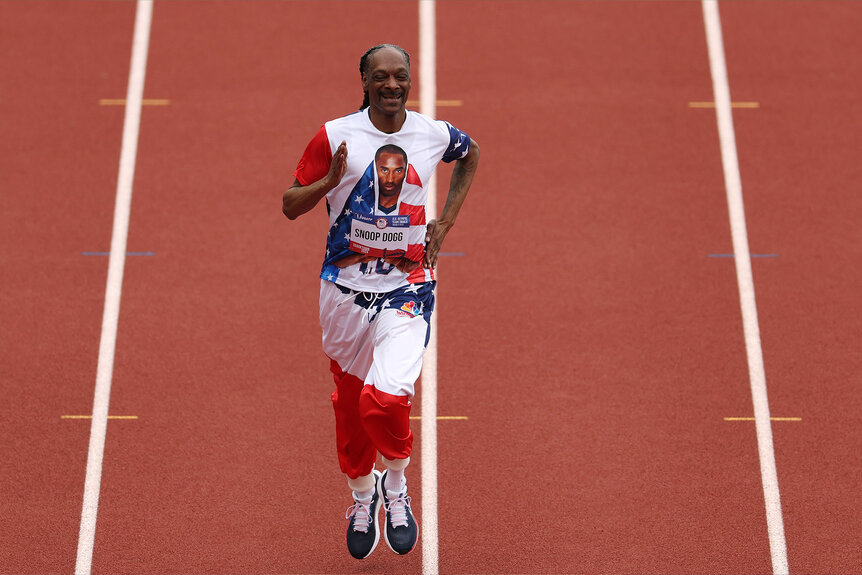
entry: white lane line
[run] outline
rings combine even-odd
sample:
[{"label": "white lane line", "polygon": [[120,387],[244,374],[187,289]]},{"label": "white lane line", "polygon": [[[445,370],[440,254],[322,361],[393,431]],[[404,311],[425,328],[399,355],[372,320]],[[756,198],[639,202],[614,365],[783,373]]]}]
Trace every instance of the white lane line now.
[{"label": "white lane line", "polygon": [[769,541],[773,572],[777,575],[788,573],[787,553],[770,417],[750,255],[747,236],[740,173],[739,169],[720,19],[717,0],[702,0],[704,18],[716,106],[716,112],[731,228],[751,388]]},{"label": "white lane line", "polygon": [[152,15],[152,0],[138,0],[135,23],[117,187],[110,255],[101,333],[84,492],[75,571],[76,575],[85,575],[91,572],[102,469],[120,304],[130,213],[132,190],[135,168],[144,82]]},{"label": "white lane line", "polygon": [[[421,477],[422,499],[422,575],[438,575],[438,556],[437,472],[437,318],[439,310],[431,316],[430,337],[424,357],[421,381],[422,386],[421,409],[421,457],[422,473]],[[419,0],[420,87],[420,112],[431,117],[436,117],[436,45],[435,0]],[[426,211],[428,220],[436,217],[436,174],[433,174],[429,183]]]}]

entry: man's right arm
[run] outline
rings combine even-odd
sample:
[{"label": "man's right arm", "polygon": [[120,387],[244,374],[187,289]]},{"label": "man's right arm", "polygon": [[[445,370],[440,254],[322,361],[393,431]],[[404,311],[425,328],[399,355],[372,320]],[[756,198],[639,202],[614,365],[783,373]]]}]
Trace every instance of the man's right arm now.
[{"label": "man's right arm", "polygon": [[304,186],[296,178],[293,184],[283,194],[283,212],[288,219],[293,220],[314,208],[322,198],[339,184],[345,173],[347,164],[347,149],[346,142],[342,142],[333,155],[328,172],[323,178]]}]

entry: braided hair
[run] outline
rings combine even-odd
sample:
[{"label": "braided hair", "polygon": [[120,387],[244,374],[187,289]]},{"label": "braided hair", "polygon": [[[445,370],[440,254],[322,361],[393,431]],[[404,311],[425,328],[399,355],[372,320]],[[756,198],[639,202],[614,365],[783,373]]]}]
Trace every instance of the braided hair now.
[{"label": "braided hair", "polygon": [[[393,48],[399,51],[405,59],[408,69],[410,68],[410,57],[408,52],[399,46],[392,44],[380,44],[369,49],[360,59],[359,68],[361,76],[370,73],[370,60],[372,55],[377,51],[384,48]],[[368,92],[364,90],[364,96],[360,111],[366,109],[370,105]]]}]

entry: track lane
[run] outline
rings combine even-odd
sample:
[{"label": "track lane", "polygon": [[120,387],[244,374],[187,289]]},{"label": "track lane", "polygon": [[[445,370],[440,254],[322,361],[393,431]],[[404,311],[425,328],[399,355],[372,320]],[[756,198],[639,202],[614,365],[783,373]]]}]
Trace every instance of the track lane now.
[{"label": "track lane", "polygon": [[125,93],[134,9],[125,3],[0,2],[0,69],[2,73],[0,111],[0,268],[0,386],[4,399],[0,413],[0,456],[7,464],[0,487],[4,518],[0,532],[0,573],[68,572],[74,568],[89,431],[88,420],[62,420],[61,415],[85,415],[91,412],[107,264],[105,257],[85,256],[81,252],[108,250],[123,112],[99,106],[99,99]]},{"label": "track lane", "polygon": [[[109,433],[94,562],[94,572],[210,573],[225,572],[330,573],[356,569],[344,546],[344,511],[351,502],[335,459],[328,364],[320,349],[317,316],[318,273],[327,227],[323,208],[289,224],[280,212],[280,197],[306,144],[325,119],[353,111],[362,99],[356,67],[361,53],[385,35],[415,51],[415,6],[383,3],[199,2],[155,5],[145,98],[169,98],[170,105],[147,111],[143,117],[130,239],[156,255],[128,262],[112,402],[115,409],[137,414],[140,420]],[[415,573],[422,558],[419,554],[396,558],[384,545],[361,568],[376,572]],[[383,7],[398,21],[412,23],[392,35],[390,23],[370,17]],[[341,39],[323,38],[322,30],[343,29]],[[419,465],[410,473],[414,488],[418,487]]]},{"label": "track lane", "polygon": [[440,412],[471,416],[467,423],[441,426],[441,573],[768,572],[769,553],[753,429],[725,424],[722,416],[751,409],[734,274],[707,256],[731,249],[714,117],[688,108],[687,101],[711,99],[711,89],[700,5],[692,3],[502,3],[494,12],[498,32],[474,48],[486,57],[480,62],[461,59],[453,41],[480,27],[488,14],[481,2],[443,4],[441,19],[451,23],[440,40],[440,97],[464,97],[469,130],[483,145],[483,167],[473,195],[447,249],[469,254],[446,262],[441,285]]},{"label": "track lane", "polygon": [[760,109],[736,115],[737,135],[753,251],[774,252],[779,257],[758,262],[755,271],[771,405],[774,415],[802,417],[802,422],[773,425],[791,572],[853,573],[862,570],[862,551],[857,543],[862,535],[862,505],[856,495],[862,466],[858,455],[862,447],[858,434],[862,404],[856,391],[862,364],[858,351],[862,329],[859,294],[862,289],[862,233],[859,228],[862,206],[858,192],[862,174],[858,160],[862,151],[862,107],[857,96],[862,89],[858,75],[846,72],[862,67],[861,5],[842,2],[803,2],[790,4],[768,3],[722,5],[731,83],[740,98],[760,102]]}]

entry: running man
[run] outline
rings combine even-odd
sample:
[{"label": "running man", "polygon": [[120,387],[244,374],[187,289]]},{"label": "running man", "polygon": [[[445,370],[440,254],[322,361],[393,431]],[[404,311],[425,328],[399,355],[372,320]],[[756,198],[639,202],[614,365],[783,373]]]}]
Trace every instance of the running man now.
[{"label": "running man", "polygon": [[[435,269],[442,243],[455,222],[478,167],[479,147],[467,134],[449,125],[405,108],[411,86],[409,53],[397,46],[386,44],[373,47],[359,59],[364,101],[358,112],[325,123],[308,145],[296,168],[294,184],[283,193],[283,213],[292,220],[308,212],[325,198],[330,224],[321,274],[320,305],[323,350],[329,358],[336,388],[333,393],[338,461],[354,500],[348,511],[347,547],[358,560],[370,556],[380,539],[378,512],[381,503],[385,511],[383,535],[390,549],[403,555],[415,548],[419,530],[410,506],[405,471],[410,461],[413,437],[409,423],[410,405],[430,332],[430,319],[434,307]],[[426,221],[427,186],[439,162],[455,162],[446,202],[439,219]],[[374,468],[380,452],[383,473]]]}]

